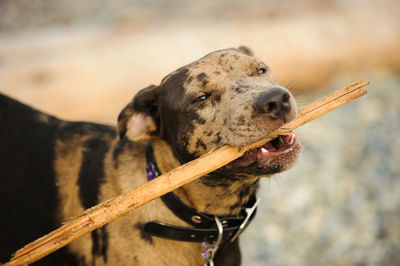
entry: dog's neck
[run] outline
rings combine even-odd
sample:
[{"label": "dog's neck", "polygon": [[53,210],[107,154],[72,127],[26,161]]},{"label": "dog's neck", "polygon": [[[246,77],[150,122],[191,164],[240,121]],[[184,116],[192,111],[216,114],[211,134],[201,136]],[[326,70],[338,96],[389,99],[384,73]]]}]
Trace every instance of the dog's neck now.
[{"label": "dog's neck", "polygon": [[[201,212],[217,215],[237,215],[240,211],[241,207],[248,202],[250,198],[254,193],[258,186],[258,177],[238,176],[225,176],[213,172],[208,175],[195,180],[173,191],[183,202]],[[158,167],[163,174],[181,165],[173,154],[172,150],[168,144],[163,140],[157,139],[152,142],[154,154]]]}]

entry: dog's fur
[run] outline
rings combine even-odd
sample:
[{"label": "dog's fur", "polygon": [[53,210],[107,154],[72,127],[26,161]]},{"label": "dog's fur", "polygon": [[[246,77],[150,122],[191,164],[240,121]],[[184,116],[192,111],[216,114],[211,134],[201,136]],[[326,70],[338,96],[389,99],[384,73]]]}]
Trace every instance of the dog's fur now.
[{"label": "dog's fur", "polygon": [[[145,161],[145,150],[147,143],[152,143],[156,160],[162,172],[166,172],[201,155],[224,145],[244,146],[262,138],[295,116],[295,101],[290,94],[291,111],[280,119],[273,119],[253,107],[263,93],[279,86],[266,65],[252,55],[249,48],[219,50],[175,71],[163,79],[159,86],[150,86],[140,91],[122,111],[118,119],[118,131],[110,126],[84,122],[66,122],[38,111],[0,94],[0,198],[2,203],[0,225],[0,258],[3,263],[19,248],[58,227],[61,223],[79,215],[86,209],[138,186],[146,182]],[[143,224],[151,219],[179,226],[191,227],[173,214],[158,198],[136,210],[73,242],[68,246],[41,260],[36,264],[66,265],[202,265],[201,244],[175,241],[150,236],[142,230]],[[257,189],[259,177],[266,176],[289,169],[295,162],[302,147],[298,144],[289,152],[272,160],[262,167],[253,164],[247,167],[230,164],[174,191],[177,196],[198,211],[216,215],[237,215],[241,207]],[[226,243],[218,250],[215,260],[217,265],[240,265],[240,255],[238,242]]]}]

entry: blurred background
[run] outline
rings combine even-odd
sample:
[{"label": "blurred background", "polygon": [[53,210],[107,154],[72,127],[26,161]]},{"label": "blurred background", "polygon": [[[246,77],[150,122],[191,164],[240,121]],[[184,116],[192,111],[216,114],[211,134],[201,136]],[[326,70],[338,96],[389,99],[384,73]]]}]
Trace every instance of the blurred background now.
[{"label": "blurred background", "polygon": [[400,126],[400,2],[396,0],[286,0],[259,0],[243,1],[233,0],[195,1],[173,0],[132,0],[96,1],[60,0],[56,1],[34,0],[0,0],[0,92],[10,95],[41,110],[69,120],[89,120],[114,125],[119,112],[140,88],[153,84],[158,84],[164,76],[179,67],[195,60],[214,50],[242,45],[250,46],[257,56],[268,64],[280,83],[295,92],[300,107],[355,80],[371,80],[368,95],[299,129],[304,148],[300,161],[291,171],[263,180],[259,196],[263,199],[255,221],[242,236],[243,265],[400,265],[400,174],[398,133]]}]

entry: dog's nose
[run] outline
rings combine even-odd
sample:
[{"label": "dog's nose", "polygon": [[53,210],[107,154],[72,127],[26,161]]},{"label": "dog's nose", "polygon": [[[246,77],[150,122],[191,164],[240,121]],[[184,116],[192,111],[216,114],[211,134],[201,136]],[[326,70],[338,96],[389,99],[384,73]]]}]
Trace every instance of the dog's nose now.
[{"label": "dog's nose", "polygon": [[254,108],[257,112],[266,114],[272,119],[278,119],[285,118],[285,115],[289,113],[291,109],[290,95],[289,92],[284,89],[280,88],[273,88],[269,90],[260,94],[257,99],[254,105]]}]

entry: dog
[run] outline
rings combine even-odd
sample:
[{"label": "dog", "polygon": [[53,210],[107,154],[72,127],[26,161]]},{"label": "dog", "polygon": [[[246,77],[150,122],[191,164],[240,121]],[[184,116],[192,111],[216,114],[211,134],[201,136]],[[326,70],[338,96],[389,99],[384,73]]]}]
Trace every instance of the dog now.
[{"label": "dog", "polygon": [[[1,230],[0,253],[2,262],[9,260],[12,253],[32,241],[59,227],[61,223],[78,216],[86,209],[130,190],[168,171],[225,145],[244,146],[266,137],[273,131],[296,117],[296,101],[290,92],[278,84],[267,65],[255,57],[248,47],[239,47],[215,51],[167,75],[159,85],[152,85],[139,91],[119,114],[117,128],[94,123],[64,121],[36,110],[4,95],[0,95],[0,166]],[[286,170],[294,165],[301,151],[301,145],[294,134],[278,137],[261,147],[246,152],[243,156],[223,167],[177,189],[164,198],[159,198],[74,241],[67,246],[38,261],[34,265],[204,265],[240,265],[240,250],[237,236],[254,216],[256,201],[254,195],[258,187],[260,177],[267,177]]]}]

